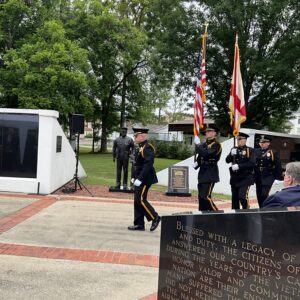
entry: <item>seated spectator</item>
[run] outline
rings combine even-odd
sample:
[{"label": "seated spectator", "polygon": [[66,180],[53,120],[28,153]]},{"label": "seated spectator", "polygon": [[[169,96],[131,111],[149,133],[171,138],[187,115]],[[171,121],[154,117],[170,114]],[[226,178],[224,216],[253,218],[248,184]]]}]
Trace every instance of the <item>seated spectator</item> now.
[{"label": "seated spectator", "polygon": [[270,196],[264,201],[262,206],[263,208],[280,207],[300,206],[300,162],[291,162],[286,165],[286,170],[283,183],[285,187],[281,190]]}]

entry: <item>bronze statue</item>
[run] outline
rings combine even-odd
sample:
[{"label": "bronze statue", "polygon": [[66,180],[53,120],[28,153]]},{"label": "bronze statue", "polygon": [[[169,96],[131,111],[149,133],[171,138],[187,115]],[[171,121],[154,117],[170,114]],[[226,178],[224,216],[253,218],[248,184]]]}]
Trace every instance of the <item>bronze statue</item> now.
[{"label": "bronze statue", "polygon": [[113,161],[117,160],[117,168],[116,189],[120,189],[121,183],[121,175],[123,169],[123,190],[127,189],[128,173],[128,169],[129,157],[132,153],[134,148],[134,143],[132,138],[128,137],[127,136],[127,129],[126,127],[122,127],[120,131],[120,137],[116,138],[113,144]]}]

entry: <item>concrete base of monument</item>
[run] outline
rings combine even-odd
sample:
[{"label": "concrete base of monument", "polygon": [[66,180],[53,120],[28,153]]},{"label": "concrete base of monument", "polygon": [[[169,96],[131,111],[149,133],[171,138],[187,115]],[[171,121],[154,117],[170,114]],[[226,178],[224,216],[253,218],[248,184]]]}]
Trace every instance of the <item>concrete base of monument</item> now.
[{"label": "concrete base of monument", "polygon": [[186,197],[191,197],[191,193],[185,192],[169,192],[169,191],[165,193],[165,195],[170,196]]},{"label": "concrete base of monument", "polygon": [[110,188],[109,186],[109,192],[114,192],[129,193],[134,193],[134,188],[130,188],[132,187],[126,189],[122,188],[118,188],[118,187],[111,186]]}]

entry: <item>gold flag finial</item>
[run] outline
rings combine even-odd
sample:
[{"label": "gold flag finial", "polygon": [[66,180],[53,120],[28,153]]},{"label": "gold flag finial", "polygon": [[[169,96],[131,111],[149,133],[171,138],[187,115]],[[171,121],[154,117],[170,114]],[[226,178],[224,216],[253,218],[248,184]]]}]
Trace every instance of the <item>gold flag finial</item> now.
[{"label": "gold flag finial", "polygon": [[204,26],[205,24],[205,33],[207,33],[207,29],[209,24],[207,23],[209,22],[205,22]]}]

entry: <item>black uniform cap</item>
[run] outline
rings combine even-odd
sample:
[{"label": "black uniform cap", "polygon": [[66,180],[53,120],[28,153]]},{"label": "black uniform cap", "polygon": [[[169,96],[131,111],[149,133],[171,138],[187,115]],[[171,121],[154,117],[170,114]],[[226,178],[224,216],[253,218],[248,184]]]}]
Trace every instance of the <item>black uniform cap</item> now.
[{"label": "black uniform cap", "polygon": [[261,135],[259,142],[261,143],[262,142],[271,142],[272,141],[272,137],[268,135]]},{"label": "black uniform cap", "polygon": [[149,129],[147,128],[133,128],[133,131],[135,136],[139,134],[146,133],[148,133]]},{"label": "black uniform cap", "polygon": [[247,139],[249,136],[250,135],[241,132],[239,134],[238,132],[237,138],[243,138]]},{"label": "black uniform cap", "polygon": [[206,133],[204,132],[211,131],[215,131],[217,133],[219,132],[219,128],[214,124],[209,124],[211,125],[205,125],[205,127],[202,132],[204,134]]}]

